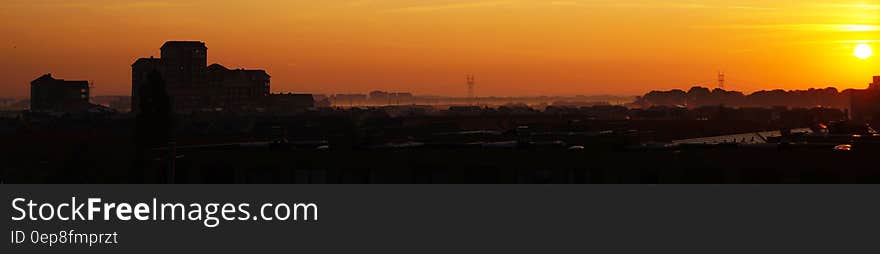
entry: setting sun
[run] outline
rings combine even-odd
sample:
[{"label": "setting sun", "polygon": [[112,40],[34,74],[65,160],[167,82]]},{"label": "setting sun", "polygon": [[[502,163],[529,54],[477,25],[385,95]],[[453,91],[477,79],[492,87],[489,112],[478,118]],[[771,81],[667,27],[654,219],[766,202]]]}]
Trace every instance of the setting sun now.
[{"label": "setting sun", "polygon": [[854,50],[854,54],[857,58],[861,59],[865,59],[870,58],[873,54],[872,49],[869,45],[865,44],[860,44],[856,46]]},{"label": "setting sun", "polygon": [[[880,2],[876,0],[816,0],[792,1],[732,0],[614,0],[326,0],[322,1],[232,0],[76,0],[0,0],[0,54],[5,58],[0,63],[0,97],[29,95],[28,82],[46,73],[70,79],[88,80],[98,84],[94,95],[131,95],[131,63],[138,58],[158,54],[160,45],[171,40],[194,40],[207,42],[209,63],[236,64],[235,68],[265,69],[272,78],[273,92],[294,92],[323,94],[358,93],[379,90],[450,96],[466,96],[461,74],[470,72],[479,76],[479,94],[497,96],[606,94],[633,95],[713,80],[719,69],[730,74],[727,88],[748,91],[768,89],[807,89],[811,86],[834,86],[841,89],[862,88],[865,77],[878,75],[872,47],[880,45]],[[793,69],[822,71],[807,73],[789,72]],[[70,13],[84,14],[72,19]]]}]

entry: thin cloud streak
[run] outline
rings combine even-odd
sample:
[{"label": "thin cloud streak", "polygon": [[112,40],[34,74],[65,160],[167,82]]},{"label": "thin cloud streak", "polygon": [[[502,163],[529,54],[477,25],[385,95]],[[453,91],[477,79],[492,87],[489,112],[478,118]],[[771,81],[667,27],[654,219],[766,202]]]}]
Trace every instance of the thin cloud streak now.
[{"label": "thin cloud streak", "polygon": [[478,2],[466,2],[454,3],[442,4],[428,5],[414,6],[390,9],[381,12],[388,13],[401,13],[424,12],[429,12],[447,10],[465,9],[481,7],[495,7],[504,5],[508,5],[514,2],[510,1],[482,1]]},{"label": "thin cloud streak", "polygon": [[845,9],[866,10],[880,10],[880,4],[867,4],[863,3],[853,4],[842,4],[836,3],[832,4],[828,3],[822,4],[814,4],[817,8],[821,8],[826,9],[830,8],[837,9]]},{"label": "thin cloud streak", "polygon": [[626,8],[660,9],[729,9],[752,10],[775,10],[778,8],[756,6],[736,5],[714,5],[691,2],[667,2],[663,3],[647,2],[632,2],[610,1],[554,1],[549,3],[551,5],[564,6],[589,7],[603,7]]},{"label": "thin cloud streak", "polygon": [[862,24],[764,24],[760,25],[730,25],[708,26],[697,26],[693,28],[702,29],[746,29],[763,30],[786,31],[824,32],[867,32],[880,31],[880,25]]}]

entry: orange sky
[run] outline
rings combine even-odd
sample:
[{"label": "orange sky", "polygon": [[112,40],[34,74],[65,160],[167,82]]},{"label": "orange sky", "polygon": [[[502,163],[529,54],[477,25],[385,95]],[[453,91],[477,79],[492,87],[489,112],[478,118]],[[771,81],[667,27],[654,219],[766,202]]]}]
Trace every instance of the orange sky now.
[{"label": "orange sky", "polygon": [[794,89],[831,86],[864,88],[872,75],[880,75],[880,55],[862,61],[853,56],[853,48],[860,43],[868,43],[880,54],[880,0],[767,1],[763,0],[730,1],[722,0],[691,1],[607,0],[512,0],[508,1],[406,0],[252,0],[248,1],[210,0],[2,0],[0,7],[0,78],[0,97],[27,96],[29,81],[48,71],[58,78],[91,80],[96,86],[94,94],[129,94],[130,84],[130,65],[136,58],[159,54],[159,48],[165,40],[205,40],[209,49],[209,61],[235,67],[266,69],[272,76],[272,92],[353,93],[378,89],[440,95],[466,95],[464,77],[468,72],[477,75],[477,95],[511,95],[640,94],[653,89],[687,88],[698,82],[713,84],[717,70],[726,71],[729,89],[748,91],[775,88]]}]

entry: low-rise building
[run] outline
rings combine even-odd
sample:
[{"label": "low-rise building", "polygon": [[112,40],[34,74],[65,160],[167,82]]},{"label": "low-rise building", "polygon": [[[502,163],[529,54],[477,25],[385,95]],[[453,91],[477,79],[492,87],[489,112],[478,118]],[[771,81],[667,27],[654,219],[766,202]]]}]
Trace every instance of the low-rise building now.
[{"label": "low-rise building", "polygon": [[81,110],[86,110],[90,106],[89,97],[89,85],[88,81],[71,81],[53,78],[51,74],[45,74],[36,79],[31,82],[31,101],[30,109],[33,111],[46,111],[67,112]]},{"label": "low-rise building", "polygon": [[880,76],[874,76],[872,83],[868,85],[868,89],[860,90],[852,90],[851,95],[850,118],[855,121],[869,121],[880,120]]},{"label": "low-rise building", "polygon": [[132,63],[132,112],[138,112],[140,98],[139,93],[143,86],[149,85],[146,77],[155,70],[161,74],[173,110],[178,113],[185,113],[197,111],[249,111],[264,107],[267,102],[270,91],[270,77],[264,70],[252,69],[230,69],[219,64],[207,65],[207,48],[204,42],[196,41],[168,41],[161,48],[161,58],[141,58]]}]

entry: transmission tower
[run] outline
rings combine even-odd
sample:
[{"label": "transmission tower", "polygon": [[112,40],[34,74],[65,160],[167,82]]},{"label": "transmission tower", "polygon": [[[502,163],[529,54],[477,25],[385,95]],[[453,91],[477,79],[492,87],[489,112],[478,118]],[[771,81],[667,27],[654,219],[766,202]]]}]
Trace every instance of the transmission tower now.
[{"label": "transmission tower", "polygon": [[725,76],[724,72],[719,71],[718,74],[717,78],[717,82],[718,88],[723,89],[725,88]]},{"label": "transmission tower", "polygon": [[474,87],[475,85],[474,76],[469,74],[467,76],[466,74],[467,92],[468,99],[472,105],[473,104],[475,103]]}]

